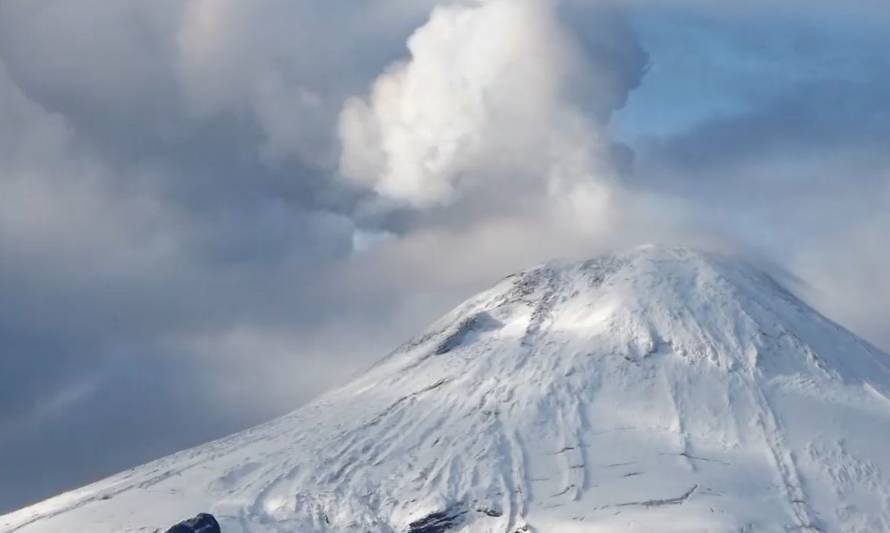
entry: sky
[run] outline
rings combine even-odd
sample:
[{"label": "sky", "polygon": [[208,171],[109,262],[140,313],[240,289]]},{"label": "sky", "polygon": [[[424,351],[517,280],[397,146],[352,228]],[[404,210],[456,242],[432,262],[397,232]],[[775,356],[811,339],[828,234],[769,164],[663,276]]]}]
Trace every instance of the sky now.
[{"label": "sky", "polygon": [[740,253],[775,274],[816,308],[886,351],[890,351],[890,19],[885,1],[758,0],[731,4],[689,0],[381,0],[353,3],[312,0],[4,0],[0,10],[0,513],[287,412],[353,377],[460,301],[510,273],[553,258],[581,258],[643,243],[680,244]]}]

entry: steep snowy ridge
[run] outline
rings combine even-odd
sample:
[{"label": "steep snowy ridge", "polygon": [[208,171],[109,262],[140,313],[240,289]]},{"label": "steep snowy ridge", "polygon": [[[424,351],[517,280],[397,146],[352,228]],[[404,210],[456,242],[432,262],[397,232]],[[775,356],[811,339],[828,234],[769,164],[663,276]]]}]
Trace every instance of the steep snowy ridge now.
[{"label": "steep snowy ridge", "polygon": [[510,277],[458,307],[417,338],[396,350],[356,381],[284,417],[227,438],[150,463],[0,518],[0,530],[26,533],[73,531],[155,531],[203,510],[217,514],[225,532],[435,532],[762,531],[890,532],[890,358],[809,308],[765,274],[734,259],[677,248],[645,247],[581,263],[549,264]]}]

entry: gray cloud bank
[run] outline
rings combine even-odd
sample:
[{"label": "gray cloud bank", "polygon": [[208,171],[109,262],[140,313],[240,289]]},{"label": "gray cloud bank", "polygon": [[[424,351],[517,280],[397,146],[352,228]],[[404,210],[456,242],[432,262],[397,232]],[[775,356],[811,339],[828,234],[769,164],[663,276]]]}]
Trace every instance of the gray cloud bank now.
[{"label": "gray cloud bank", "polygon": [[883,6],[869,3],[838,13],[834,3],[757,4],[719,12],[708,3],[590,2],[563,0],[499,0],[452,2],[389,0],[352,6],[314,1],[124,1],[13,0],[0,4],[0,397],[0,512],[286,411],[354,375],[455,302],[509,272],[555,256],[581,257],[640,242],[670,242],[744,249],[801,279],[798,289],[833,317],[888,350],[890,190],[890,83]]}]

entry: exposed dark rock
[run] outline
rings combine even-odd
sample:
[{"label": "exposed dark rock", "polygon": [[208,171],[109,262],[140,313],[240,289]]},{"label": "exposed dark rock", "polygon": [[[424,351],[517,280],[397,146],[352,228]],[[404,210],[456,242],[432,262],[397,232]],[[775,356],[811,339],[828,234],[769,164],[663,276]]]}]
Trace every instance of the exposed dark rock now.
[{"label": "exposed dark rock", "polygon": [[195,517],[179,523],[170,528],[166,533],[221,533],[221,529],[219,524],[211,514],[201,513]]},{"label": "exposed dark rock", "polygon": [[503,324],[484,311],[460,322],[455,331],[443,340],[437,347],[435,351],[435,355],[441,355],[446,353],[463,344],[472,334],[481,332],[494,330],[500,328]]},{"label": "exposed dark rock", "polygon": [[432,513],[424,517],[409,524],[408,533],[444,533],[459,526],[463,521],[467,511],[464,507],[452,507],[445,510]]}]

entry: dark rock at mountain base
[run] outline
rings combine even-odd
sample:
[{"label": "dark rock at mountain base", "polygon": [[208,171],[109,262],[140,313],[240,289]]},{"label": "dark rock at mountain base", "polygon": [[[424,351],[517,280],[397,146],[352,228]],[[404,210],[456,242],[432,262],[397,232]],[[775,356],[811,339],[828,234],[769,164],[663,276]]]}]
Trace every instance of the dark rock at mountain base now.
[{"label": "dark rock at mountain base", "polygon": [[221,529],[219,524],[215,518],[210,514],[202,513],[195,517],[181,522],[169,529],[166,533],[221,533]]}]

